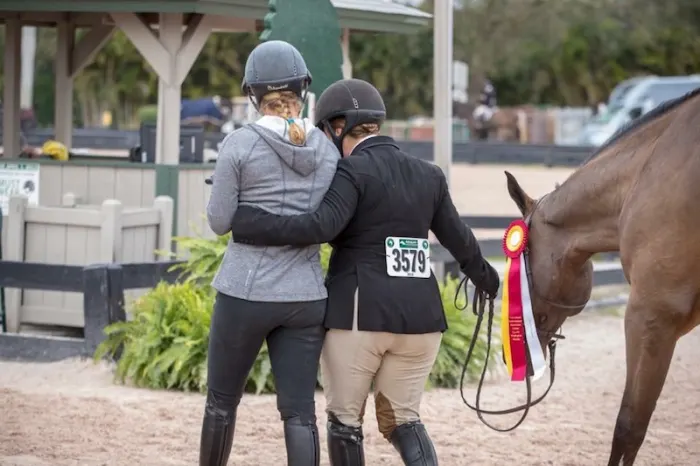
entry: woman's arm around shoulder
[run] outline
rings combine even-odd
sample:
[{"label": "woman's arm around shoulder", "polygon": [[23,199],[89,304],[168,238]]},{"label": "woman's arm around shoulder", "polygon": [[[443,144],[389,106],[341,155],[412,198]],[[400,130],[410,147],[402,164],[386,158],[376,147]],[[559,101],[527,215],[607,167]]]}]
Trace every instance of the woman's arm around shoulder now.
[{"label": "woman's arm around shoulder", "polygon": [[233,218],[232,229],[234,241],[248,244],[277,246],[282,245],[303,246],[331,241],[343,230],[354,216],[361,192],[361,185],[349,159],[341,159],[338,163],[337,170],[328,190],[316,211],[300,215],[284,216],[277,215],[256,207],[240,205]]}]

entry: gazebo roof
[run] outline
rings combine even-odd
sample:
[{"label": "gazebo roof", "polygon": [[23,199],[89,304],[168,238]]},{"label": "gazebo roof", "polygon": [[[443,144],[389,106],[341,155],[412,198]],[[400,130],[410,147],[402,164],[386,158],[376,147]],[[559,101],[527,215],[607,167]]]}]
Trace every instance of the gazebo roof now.
[{"label": "gazebo roof", "polygon": [[[88,14],[102,14],[112,12],[209,14],[223,17],[250,20],[261,20],[268,11],[268,0],[74,0],[1,0],[0,5],[0,23],[10,15],[34,23],[51,22],[51,17],[57,14],[69,12]],[[356,30],[376,32],[411,33],[421,26],[429,24],[432,18],[430,14],[417,9],[388,0],[331,0],[337,11],[341,27]],[[88,24],[92,16],[83,15],[82,19]]]},{"label": "gazebo roof", "polygon": [[415,31],[417,26],[423,26],[430,23],[432,15],[421,10],[387,0],[331,0],[338,11],[341,27],[356,30],[383,32],[411,33]]}]

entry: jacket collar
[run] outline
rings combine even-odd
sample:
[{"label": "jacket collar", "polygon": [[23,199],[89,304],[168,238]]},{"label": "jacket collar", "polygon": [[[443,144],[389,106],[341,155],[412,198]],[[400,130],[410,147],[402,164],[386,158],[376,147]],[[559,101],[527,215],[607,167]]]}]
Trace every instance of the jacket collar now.
[{"label": "jacket collar", "polygon": [[389,145],[395,147],[396,149],[400,149],[394,139],[388,136],[379,135],[365,139],[355,146],[350,155],[354,155],[364,150],[372,147]]}]

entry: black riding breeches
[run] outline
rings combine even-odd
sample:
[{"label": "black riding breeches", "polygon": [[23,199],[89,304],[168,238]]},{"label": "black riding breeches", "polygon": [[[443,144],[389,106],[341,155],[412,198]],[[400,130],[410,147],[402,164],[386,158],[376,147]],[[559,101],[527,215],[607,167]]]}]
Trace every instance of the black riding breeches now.
[{"label": "black riding breeches", "polygon": [[267,343],[277,395],[277,406],[285,426],[285,435],[289,466],[312,466],[318,463],[318,436],[316,425],[314,394],[316,386],[319,360],[325,334],[324,323],[326,300],[307,302],[252,302],[218,293],[212,317],[208,355],[208,391],[200,451],[200,466],[222,466],[226,464],[230,452],[235,426],[236,411],[245,388],[247,378],[263,343]]}]

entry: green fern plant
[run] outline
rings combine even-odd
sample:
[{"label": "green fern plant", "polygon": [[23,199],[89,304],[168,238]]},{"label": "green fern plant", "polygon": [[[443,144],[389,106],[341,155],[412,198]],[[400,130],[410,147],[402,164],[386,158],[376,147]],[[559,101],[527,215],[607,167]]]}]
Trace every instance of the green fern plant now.
[{"label": "green fern plant", "polygon": [[179,270],[182,272],[181,276],[184,281],[197,283],[203,286],[208,286],[212,281],[221,263],[229,241],[231,237],[231,232],[226,235],[211,239],[200,236],[190,237],[177,237],[173,238],[179,247],[186,252],[185,259],[183,263],[173,266],[171,270]]},{"label": "green fern plant", "polygon": [[132,319],[112,324],[105,329],[106,339],[98,347],[93,358],[100,359],[106,356],[114,356],[119,351],[123,352],[117,363],[115,377],[120,382],[129,381],[138,387],[201,391],[205,390],[207,368],[206,364],[210,322],[214,296],[210,289],[197,286],[193,283],[169,284],[163,282],[134,302],[131,307]]}]

